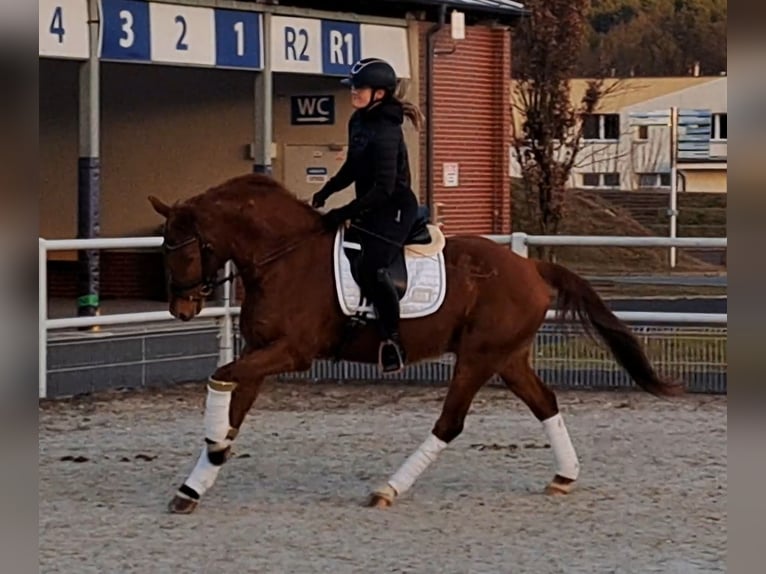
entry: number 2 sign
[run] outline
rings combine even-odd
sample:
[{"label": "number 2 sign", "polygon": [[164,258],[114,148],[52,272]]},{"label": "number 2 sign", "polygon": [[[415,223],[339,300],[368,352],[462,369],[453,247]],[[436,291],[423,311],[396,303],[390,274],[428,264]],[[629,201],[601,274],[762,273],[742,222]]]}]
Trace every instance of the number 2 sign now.
[{"label": "number 2 sign", "polygon": [[205,8],[155,3],[150,3],[152,60],[157,62],[180,63],[204,65],[215,65],[215,27],[213,10]]}]

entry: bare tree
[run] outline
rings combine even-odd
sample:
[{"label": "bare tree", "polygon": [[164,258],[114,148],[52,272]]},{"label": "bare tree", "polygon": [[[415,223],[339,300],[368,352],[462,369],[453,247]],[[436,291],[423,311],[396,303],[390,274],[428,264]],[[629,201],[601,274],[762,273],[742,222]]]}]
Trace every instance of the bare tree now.
[{"label": "bare tree", "polygon": [[[614,84],[605,90],[603,77],[590,80],[579,102],[571,101],[570,81],[576,74],[587,36],[590,0],[529,0],[524,4],[529,13],[515,30],[513,42],[515,58],[513,69],[514,82],[512,111],[513,121],[512,145],[526,189],[527,207],[537,216],[538,232],[544,234],[556,234],[563,216],[563,194],[582,145],[585,117],[593,114],[608,90],[614,89]],[[542,258],[552,258],[552,250],[542,250]]]}]

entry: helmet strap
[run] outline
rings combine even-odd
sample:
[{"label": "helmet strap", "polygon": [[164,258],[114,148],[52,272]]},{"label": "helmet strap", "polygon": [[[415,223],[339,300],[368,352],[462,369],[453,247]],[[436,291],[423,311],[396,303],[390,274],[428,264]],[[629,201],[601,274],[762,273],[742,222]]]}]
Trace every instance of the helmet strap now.
[{"label": "helmet strap", "polygon": [[[382,104],[389,100],[393,97],[393,93],[383,88],[372,88],[372,94],[370,100],[366,106],[361,109],[367,110],[371,109],[374,105],[378,104]],[[378,90],[383,90],[384,95],[381,99],[375,100],[374,97],[374,93]]]}]

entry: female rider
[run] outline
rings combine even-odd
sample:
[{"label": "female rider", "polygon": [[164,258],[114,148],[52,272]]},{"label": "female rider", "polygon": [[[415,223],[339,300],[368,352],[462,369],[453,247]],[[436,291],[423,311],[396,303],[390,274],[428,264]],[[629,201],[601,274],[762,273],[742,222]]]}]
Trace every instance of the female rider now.
[{"label": "female rider", "polygon": [[405,115],[419,129],[422,116],[417,107],[396,97],[397,78],[392,65],[378,58],[366,58],[354,63],[349,77],[341,81],[351,87],[351,101],[355,110],[348,123],[349,146],[346,161],[336,174],[312,197],[312,207],[322,207],[330,196],[354,183],[356,198],[344,206],[330,211],[322,217],[328,229],[336,230],[340,224],[349,220],[353,222],[362,247],[359,275],[360,288],[376,309],[382,342],[379,352],[381,366],[384,372],[399,371],[404,365],[407,358],[399,336],[399,298],[387,268],[399,253],[417,217],[418,201],[412,189],[407,149],[404,140],[402,128]]}]

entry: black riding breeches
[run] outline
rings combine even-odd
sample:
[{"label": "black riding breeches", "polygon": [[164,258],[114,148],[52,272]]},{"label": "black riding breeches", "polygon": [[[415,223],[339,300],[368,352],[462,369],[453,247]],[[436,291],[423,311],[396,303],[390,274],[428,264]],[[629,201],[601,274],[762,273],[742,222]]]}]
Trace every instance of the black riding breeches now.
[{"label": "black riding breeches", "polygon": [[386,339],[398,333],[400,315],[398,294],[387,269],[402,252],[404,243],[409,235],[417,216],[417,205],[414,209],[395,210],[394,217],[379,216],[373,220],[361,221],[357,224],[360,229],[357,234],[362,247],[358,270],[361,291],[374,305],[379,317],[380,335]]}]

